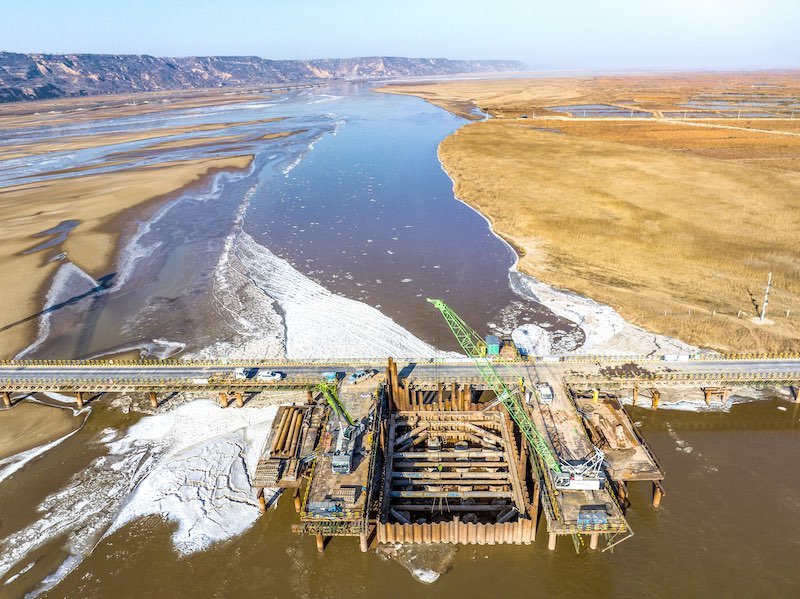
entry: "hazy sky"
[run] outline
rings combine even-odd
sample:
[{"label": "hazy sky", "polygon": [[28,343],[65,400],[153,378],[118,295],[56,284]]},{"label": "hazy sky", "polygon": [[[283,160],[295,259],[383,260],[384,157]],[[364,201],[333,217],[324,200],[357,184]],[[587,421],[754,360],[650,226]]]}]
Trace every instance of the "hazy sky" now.
[{"label": "hazy sky", "polygon": [[276,59],[387,55],[462,58],[505,58],[521,60],[529,64],[559,67],[641,68],[747,68],[800,66],[800,2],[793,0],[539,0],[231,0],[0,0],[0,50],[27,52],[75,52],[148,54],[160,56],[201,55],[254,55]]}]

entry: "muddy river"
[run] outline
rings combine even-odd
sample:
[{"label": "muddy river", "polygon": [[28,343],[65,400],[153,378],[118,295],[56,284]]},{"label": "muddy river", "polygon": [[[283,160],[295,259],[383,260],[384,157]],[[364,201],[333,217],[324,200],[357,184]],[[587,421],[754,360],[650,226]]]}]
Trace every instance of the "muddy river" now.
[{"label": "muddy river", "polygon": [[[291,496],[283,497],[261,518],[246,479],[274,413],[274,406],[222,411],[210,402],[193,402],[150,416],[142,403],[108,397],[92,404],[84,426],[54,447],[18,462],[0,461],[0,596],[92,597],[123,596],[248,597],[474,596],[609,597],[794,596],[800,594],[795,564],[800,554],[800,472],[795,463],[800,434],[800,408],[779,400],[737,405],[728,414],[633,410],[633,416],[665,467],[667,494],[658,513],[650,508],[650,485],[633,483],[627,518],[636,535],[613,552],[576,552],[566,537],[555,552],[547,552],[543,524],[534,546],[466,547],[413,557],[411,568],[435,583],[423,585],[399,562],[359,551],[356,539],[337,539],[319,556],[312,538],[290,533],[295,516]],[[131,222],[117,265],[97,292],[98,282],[65,263],[46,300],[54,309],[41,321],[38,339],[23,356],[79,358],[137,352],[144,356],[195,355],[230,357],[438,355],[458,348],[426,297],[443,297],[477,330],[535,336],[531,351],[572,351],[597,334],[576,316],[582,308],[559,309],[535,295],[533,283],[510,271],[517,258],[481,215],[453,197],[452,183],[435,156],[438,144],[465,122],[419,99],[373,93],[367,85],[342,85],[292,92],[241,105],[168,111],[154,115],[0,132],[0,145],[93,133],[127,132],[148,128],[253,121],[238,128],[257,135],[292,132],[248,145],[255,159],[246,173],[223,173],[166,201],[157,211]],[[115,153],[132,152],[134,166],[195,156],[185,147],[154,155],[139,141],[0,162],[0,186],[61,176],[53,171],[88,165],[113,171]],[[243,152],[222,142],[204,153],[221,156]]]}]

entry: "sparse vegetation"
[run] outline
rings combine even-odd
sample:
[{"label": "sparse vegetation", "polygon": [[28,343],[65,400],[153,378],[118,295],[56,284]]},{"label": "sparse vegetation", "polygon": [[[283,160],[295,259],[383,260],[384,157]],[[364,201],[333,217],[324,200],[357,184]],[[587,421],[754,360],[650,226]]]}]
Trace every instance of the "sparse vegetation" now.
[{"label": "sparse vegetation", "polygon": [[[632,322],[691,343],[727,351],[778,351],[797,348],[800,334],[800,276],[800,172],[800,141],[792,122],[771,119],[695,121],[685,124],[662,120],[539,118],[499,118],[467,125],[440,145],[441,160],[456,182],[456,194],[490,217],[497,230],[521,251],[521,269],[549,283],[581,293],[613,306]],[[509,106],[527,103],[533,96],[555,102],[608,102],[609,91],[597,98],[587,94],[598,81],[566,80],[561,83],[520,80],[508,82],[462,82],[425,87],[425,94],[472,101],[493,114],[512,113]],[[708,75],[683,81],[672,78],[614,79],[616,93],[640,87],[649,89],[652,110],[657,96],[679,101],[707,86],[720,88]],[[768,272],[773,271],[775,285],[770,303],[770,325],[754,324]],[[467,96],[470,84],[479,91]]]}]

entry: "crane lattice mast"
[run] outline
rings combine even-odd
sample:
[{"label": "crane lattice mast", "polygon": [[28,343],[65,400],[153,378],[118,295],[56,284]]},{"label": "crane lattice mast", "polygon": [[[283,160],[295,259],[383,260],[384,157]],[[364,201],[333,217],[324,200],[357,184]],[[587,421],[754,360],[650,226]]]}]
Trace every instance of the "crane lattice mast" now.
[{"label": "crane lattice mast", "polygon": [[552,471],[561,474],[562,470],[558,461],[551,451],[541,433],[537,430],[520,400],[519,392],[509,390],[494,368],[491,362],[486,356],[486,344],[476,332],[468,325],[441,299],[430,299],[426,300],[435,306],[441,313],[462,348],[471,359],[498,399],[502,403],[529,443]]}]

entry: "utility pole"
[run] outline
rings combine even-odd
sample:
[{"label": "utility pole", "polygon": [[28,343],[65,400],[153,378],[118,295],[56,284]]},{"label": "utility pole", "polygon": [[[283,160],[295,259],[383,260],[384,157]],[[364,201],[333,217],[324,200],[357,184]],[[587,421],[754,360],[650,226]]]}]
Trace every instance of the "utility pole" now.
[{"label": "utility pole", "polygon": [[760,317],[760,322],[763,323],[765,319],[769,296],[771,286],[772,275],[771,271],[768,275],[768,280],[765,292],[764,300],[762,306]]}]

